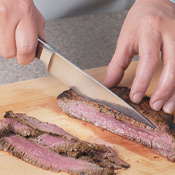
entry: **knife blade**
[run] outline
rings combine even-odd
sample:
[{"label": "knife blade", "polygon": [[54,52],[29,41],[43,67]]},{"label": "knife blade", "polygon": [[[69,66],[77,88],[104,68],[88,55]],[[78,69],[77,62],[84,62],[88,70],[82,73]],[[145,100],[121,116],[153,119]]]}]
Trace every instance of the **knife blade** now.
[{"label": "knife blade", "polygon": [[135,120],[145,124],[153,128],[156,128],[155,125],[143,116],[137,111],[123,100],[103,85],[92,77],[76,66],[57,52],[52,46],[40,39],[38,39],[38,44],[36,52],[36,57],[41,60],[47,69],[49,73],[61,81],[66,85],[80,94],[86,98],[96,102],[99,102],[126,115],[131,118]]}]

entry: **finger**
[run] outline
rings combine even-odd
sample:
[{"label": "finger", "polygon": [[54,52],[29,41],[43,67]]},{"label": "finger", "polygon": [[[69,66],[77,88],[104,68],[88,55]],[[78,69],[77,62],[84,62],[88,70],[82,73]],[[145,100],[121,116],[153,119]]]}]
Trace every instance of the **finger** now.
[{"label": "finger", "polygon": [[16,26],[16,21],[14,21],[10,18],[8,17],[10,16],[9,13],[8,6],[4,5],[6,4],[1,4],[0,11],[0,51],[1,55],[5,58],[12,58],[16,56],[16,52],[15,35],[15,31],[14,33]]},{"label": "finger", "polygon": [[45,24],[45,20],[43,16],[41,14],[37,8],[35,8],[36,19],[37,23],[38,33],[39,38],[40,38],[45,41],[46,41],[45,32],[44,33]]},{"label": "finger", "polygon": [[145,27],[144,32],[142,29],[142,33],[139,34],[139,55],[140,57],[136,73],[131,89],[130,96],[131,100],[135,103],[140,103],[149,85],[154,72],[158,64],[160,55],[160,48],[161,38],[159,33],[156,32],[158,31],[153,31],[151,28]]},{"label": "finger", "polygon": [[164,66],[159,80],[158,85],[152,96],[150,102],[150,106],[153,108],[151,109],[157,110],[157,111],[161,109],[164,104],[173,92],[175,85],[175,42],[172,41],[172,38],[169,38],[164,41],[163,49],[162,53],[163,63],[164,61]]},{"label": "finger", "polygon": [[172,114],[174,112],[175,108],[175,89],[174,89],[172,94],[168,100],[166,102],[163,107],[163,111],[167,113]]},{"label": "finger", "polygon": [[106,87],[113,87],[114,85],[118,85],[122,78],[123,78],[124,72],[129,65],[134,54],[133,53],[134,48],[132,48],[132,46],[128,41],[129,36],[126,34],[122,34],[125,32],[121,33],[118,41],[116,50],[114,55],[108,67],[107,72],[105,79],[103,83]]},{"label": "finger", "polygon": [[29,14],[28,14],[21,19],[16,29],[16,33],[15,38],[16,38],[17,56],[17,60],[19,64],[24,65],[28,64],[34,60],[36,51],[37,44],[38,38],[37,24],[36,23],[32,13],[31,13]]}]

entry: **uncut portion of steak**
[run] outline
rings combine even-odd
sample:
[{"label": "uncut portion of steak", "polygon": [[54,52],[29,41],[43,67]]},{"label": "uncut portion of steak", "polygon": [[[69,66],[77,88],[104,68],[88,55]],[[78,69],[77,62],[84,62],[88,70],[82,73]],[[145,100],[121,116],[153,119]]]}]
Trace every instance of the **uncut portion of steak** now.
[{"label": "uncut portion of steak", "polygon": [[175,116],[167,114],[162,111],[157,112],[152,110],[149,106],[149,97],[145,97],[139,105],[132,103],[129,98],[129,89],[125,87],[117,87],[110,89],[115,93],[126,101],[145,117],[151,121],[156,127],[156,130],[142,123],[136,121],[119,112],[99,103],[94,102],[86,99],[79,95],[71,89],[62,93],[57,97],[58,105],[66,113],[70,116],[76,118],[87,121],[95,125],[106,129],[112,132],[142,144],[150,148],[155,152],[161,155],[167,157],[171,161],[175,161],[175,130],[173,122]]},{"label": "uncut portion of steak", "polygon": [[[0,149],[11,153],[15,156],[35,165],[43,168],[58,172],[62,170],[70,172],[73,174],[82,174],[86,175],[97,174],[111,175],[115,174],[114,169],[128,168],[130,164],[128,164],[119,158],[115,150],[110,147],[107,147],[104,145],[93,144],[88,142],[82,141],[70,134],[65,131],[61,128],[55,125],[39,121],[35,118],[28,116],[24,114],[15,114],[11,111],[9,111],[4,115],[4,119],[0,121]],[[70,162],[71,166],[68,166]],[[56,159],[60,159],[63,161],[58,160]]]}]

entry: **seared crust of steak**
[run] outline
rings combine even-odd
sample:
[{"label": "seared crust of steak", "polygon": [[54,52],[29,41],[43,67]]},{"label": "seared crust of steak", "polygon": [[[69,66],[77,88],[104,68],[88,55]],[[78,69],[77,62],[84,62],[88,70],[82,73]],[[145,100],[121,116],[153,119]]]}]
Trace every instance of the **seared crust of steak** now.
[{"label": "seared crust of steak", "polygon": [[130,89],[126,87],[117,87],[110,89],[119,96],[134,108],[146,118],[150,120],[156,127],[156,129],[154,129],[146,125],[136,121],[125,115],[102,104],[91,101],[88,100],[84,98],[71,89],[62,93],[57,97],[58,103],[60,102],[58,101],[64,100],[65,103],[70,101],[68,100],[77,101],[78,101],[82,103],[86,103],[91,106],[92,106],[100,112],[100,113],[109,114],[113,116],[118,120],[133,124],[142,128],[145,128],[149,130],[158,130],[173,134],[175,130],[174,129],[173,124],[174,116],[166,113],[161,110],[157,112],[152,110],[149,105],[149,99],[151,99],[147,96],[145,96],[140,104],[136,104],[130,101],[129,96]]},{"label": "seared crust of steak", "polygon": [[[130,164],[128,164],[119,158],[115,150],[111,148],[104,145],[93,144],[88,142],[82,141],[72,135],[68,133],[58,126],[40,121],[32,117],[28,116],[24,114],[15,114],[11,111],[7,111],[5,115],[3,120],[0,121],[0,149],[9,152],[18,157],[37,166],[54,171],[60,172],[61,170],[70,172],[74,174],[82,174],[86,175],[97,174],[111,175],[115,174],[114,169],[128,168]],[[48,161],[44,160],[42,162],[43,156],[38,156],[38,152],[45,152],[46,155],[48,155]],[[70,167],[66,165],[67,160],[76,167],[77,166],[76,172]],[[62,162],[56,161],[56,157],[60,156],[64,157],[60,159],[69,158]],[[34,151],[34,154],[39,158],[37,159],[30,154],[30,145]],[[26,150],[24,145],[28,145]],[[51,160],[55,162],[48,162]],[[65,164],[63,167],[61,163]],[[81,167],[81,163],[83,163],[83,166]],[[16,139],[19,143],[15,141]],[[84,165],[84,170],[82,168]]]},{"label": "seared crust of steak", "polygon": [[115,93],[123,99],[139,112],[146,118],[152,122],[157,128],[154,129],[142,123],[136,121],[119,112],[108,107],[102,104],[91,101],[84,98],[71,89],[60,94],[57,98],[58,102],[58,106],[62,108],[62,110],[70,116],[76,118],[87,121],[94,124],[94,125],[99,126],[117,134],[140,143],[146,146],[151,148],[154,152],[158,153],[166,157],[171,161],[175,161],[175,130],[173,121],[175,116],[167,114],[161,110],[161,111],[157,112],[152,110],[149,105],[149,97],[145,96],[141,103],[138,105],[131,102],[129,98],[129,92],[130,90],[126,87],[117,87],[110,89]]},{"label": "seared crust of steak", "polygon": [[[132,102],[131,101],[129,97],[130,89],[126,87],[117,87],[110,89],[119,96],[134,108],[146,118],[150,120],[156,127],[155,131],[156,130],[160,130],[158,131],[166,132],[166,133],[174,135],[175,128],[174,127],[174,116],[166,113],[162,110],[158,111],[155,111],[150,108],[149,103],[150,97],[146,96],[144,96],[144,97],[140,104],[136,104]],[[140,127],[142,127],[141,123],[137,122],[136,124],[139,124]],[[151,129],[153,128],[148,128],[147,126],[147,129]],[[144,127],[146,128],[145,124]]]}]

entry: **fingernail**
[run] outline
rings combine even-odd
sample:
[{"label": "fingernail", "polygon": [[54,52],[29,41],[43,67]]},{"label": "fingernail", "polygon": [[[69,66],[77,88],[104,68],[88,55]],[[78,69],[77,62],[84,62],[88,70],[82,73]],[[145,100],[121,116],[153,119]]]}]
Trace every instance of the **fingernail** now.
[{"label": "fingernail", "polygon": [[159,100],[153,104],[153,108],[154,110],[159,111],[162,107],[164,102],[162,101],[164,100]]},{"label": "fingernail", "polygon": [[174,102],[170,102],[167,104],[166,105],[163,109],[165,112],[170,114],[174,112],[175,107],[175,103]]},{"label": "fingernail", "polygon": [[132,99],[133,102],[136,103],[140,103],[144,95],[144,93],[140,92],[136,93],[135,93]]}]

